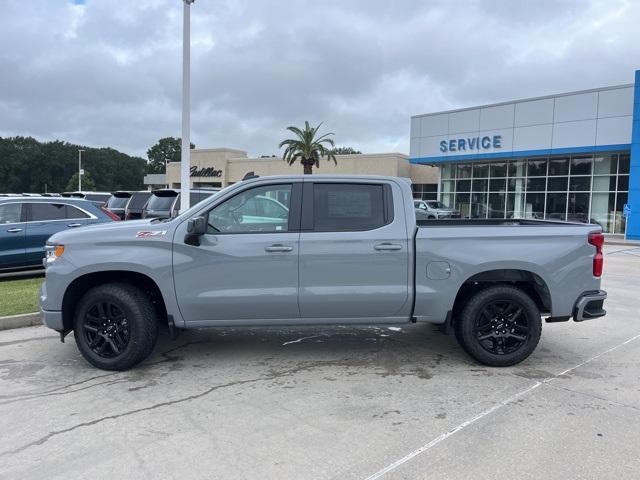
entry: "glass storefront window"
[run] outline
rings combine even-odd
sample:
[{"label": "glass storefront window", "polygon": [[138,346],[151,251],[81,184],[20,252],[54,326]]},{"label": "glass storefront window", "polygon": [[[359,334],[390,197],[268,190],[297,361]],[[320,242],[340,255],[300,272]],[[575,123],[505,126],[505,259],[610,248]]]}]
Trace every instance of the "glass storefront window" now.
[{"label": "glass storefront window", "polygon": [[471,178],[471,169],[472,167],[470,163],[458,163],[457,165],[456,174],[456,178],[460,179],[467,178]]},{"label": "glass storefront window", "polygon": [[449,194],[445,194],[441,195],[441,201],[448,207],[453,207],[454,205],[454,195],[451,193],[447,193]]},{"label": "glass storefront window", "polygon": [[563,192],[567,191],[568,181],[568,177],[564,176],[565,177],[549,177],[548,181],[548,185],[547,187],[548,191],[563,191]]},{"label": "glass storefront window", "polygon": [[524,193],[509,193],[507,197],[507,207],[506,218],[525,218],[525,197]]},{"label": "glass storefront window", "polygon": [[470,194],[466,193],[467,194],[456,194],[456,207],[460,212],[462,218],[468,218],[470,210]]},{"label": "glass storefront window", "polygon": [[449,193],[453,193],[455,184],[454,182],[456,181],[452,180],[443,180],[441,184],[441,193],[445,194]]},{"label": "glass storefront window", "polygon": [[590,193],[570,193],[568,199],[568,210],[567,221],[581,222],[585,223],[589,223],[589,201]]},{"label": "glass storefront window", "polygon": [[471,180],[457,180],[456,183],[456,191],[459,192],[469,192],[471,188]]},{"label": "glass storefront window", "polygon": [[629,176],[627,175],[621,175],[618,177],[618,181],[617,190],[620,191],[628,191],[629,189]]},{"label": "glass storefront window", "polygon": [[506,180],[505,178],[501,178],[495,179],[491,178],[489,182],[489,190],[492,192],[504,192],[506,189]]},{"label": "glass storefront window", "polygon": [[618,173],[621,174],[629,174],[630,172],[630,155],[626,153],[621,153],[619,156],[619,166]]},{"label": "glass storefront window", "polygon": [[618,154],[608,154],[606,155],[599,155],[594,158],[594,175],[615,175],[617,172]]},{"label": "glass storefront window", "polygon": [[544,209],[545,193],[529,193],[527,192],[525,204],[525,218],[544,219]]},{"label": "glass storefront window", "polygon": [[507,166],[506,162],[494,162],[490,164],[490,176],[493,178],[507,177]]},{"label": "glass storefront window", "polygon": [[480,218],[527,218],[564,220],[580,222],[594,221],[600,224],[605,233],[624,233],[624,220],[621,213],[624,203],[628,200],[629,176],[629,154],[625,152],[601,153],[570,156],[564,155],[518,159],[487,161],[481,163],[461,162],[442,166],[441,201],[460,210],[463,217]]},{"label": "glass storefront window", "polygon": [[489,165],[485,163],[480,164],[480,163],[476,164],[473,164],[473,178],[487,178],[489,175]]},{"label": "glass storefront window", "polygon": [[546,201],[546,210],[545,218],[551,220],[566,220],[567,198],[567,193],[548,193]]},{"label": "glass storefront window", "polygon": [[593,188],[592,186],[593,191],[616,191],[616,176],[594,176],[593,179]]},{"label": "glass storefront window", "polygon": [[571,177],[569,181],[569,191],[590,191],[591,181],[591,177],[587,176],[588,177]]},{"label": "glass storefront window", "polygon": [[442,166],[441,171],[441,178],[444,179],[451,179],[455,178],[455,170],[456,164],[454,163],[447,163]]},{"label": "glass storefront window", "polygon": [[544,192],[546,188],[546,178],[544,177],[541,177],[537,178],[527,178],[527,191],[540,191]]},{"label": "glass storefront window", "polygon": [[525,167],[526,165],[524,160],[516,160],[508,163],[508,177],[525,177]]},{"label": "glass storefront window", "polygon": [[472,182],[472,191],[477,192],[486,192],[488,187],[488,180],[486,179],[474,179]]},{"label": "glass storefront window", "polygon": [[571,159],[571,172],[570,172],[572,176],[577,175],[591,175],[593,156],[573,156]]},{"label": "glass storefront window", "polygon": [[487,200],[487,193],[473,193],[471,196],[470,218],[486,218],[487,214],[487,208],[486,204]]},{"label": "glass storefront window", "polygon": [[549,170],[548,175],[553,176],[568,175],[569,171],[569,157],[562,157],[556,158],[552,157],[549,162]]},{"label": "glass storefront window", "polygon": [[613,229],[615,214],[615,193],[592,193],[591,210],[591,214],[590,216],[592,220],[600,225],[605,233],[613,233]]},{"label": "glass storefront window", "polygon": [[504,218],[505,214],[505,205],[506,197],[505,193],[490,193],[488,199],[489,197],[488,208],[488,218]]},{"label": "glass storefront window", "polygon": [[508,189],[511,193],[511,191],[520,192],[524,192],[525,179],[523,178],[510,178],[508,181]]},{"label": "glass storefront window", "polygon": [[531,177],[532,176],[547,176],[547,159],[528,159],[527,162],[527,176]]}]

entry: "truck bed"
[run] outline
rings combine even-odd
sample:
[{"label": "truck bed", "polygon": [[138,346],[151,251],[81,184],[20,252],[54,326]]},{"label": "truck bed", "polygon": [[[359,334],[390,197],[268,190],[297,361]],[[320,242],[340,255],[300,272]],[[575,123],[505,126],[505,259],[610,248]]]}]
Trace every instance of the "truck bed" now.
[{"label": "truck bed", "polygon": [[449,227],[470,226],[566,226],[588,226],[599,227],[598,225],[573,222],[556,221],[552,220],[522,219],[428,219],[416,220],[417,226],[421,228],[426,227],[438,227],[445,226]]}]

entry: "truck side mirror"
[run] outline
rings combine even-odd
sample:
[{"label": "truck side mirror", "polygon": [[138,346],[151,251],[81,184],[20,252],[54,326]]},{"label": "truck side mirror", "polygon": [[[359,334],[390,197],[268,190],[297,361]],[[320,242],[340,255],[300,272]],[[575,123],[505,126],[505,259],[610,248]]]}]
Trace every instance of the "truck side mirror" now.
[{"label": "truck side mirror", "polygon": [[195,246],[200,246],[200,239],[199,237],[205,234],[207,230],[207,219],[203,216],[190,218],[187,222],[187,233],[185,236],[185,243]]}]

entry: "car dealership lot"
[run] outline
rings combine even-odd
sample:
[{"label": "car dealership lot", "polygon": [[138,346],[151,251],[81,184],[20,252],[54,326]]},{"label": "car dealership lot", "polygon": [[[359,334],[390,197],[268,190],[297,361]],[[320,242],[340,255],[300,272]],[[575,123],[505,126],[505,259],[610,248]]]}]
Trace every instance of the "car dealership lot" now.
[{"label": "car dealership lot", "polygon": [[516,367],[497,369],[480,366],[464,355],[455,341],[425,324],[402,327],[226,329],[186,332],[173,342],[163,335],[152,357],[139,368],[123,373],[100,372],[84,362],[69,336],[63,345],[51,330],[39,326],[0,333],[0,478],[275,478],[514,478],[637,478],[640,460],[640,247],[608,246],[603,287],[609,292],[606,318],[583,323],[544,324],[541,344],[529,359]]}]

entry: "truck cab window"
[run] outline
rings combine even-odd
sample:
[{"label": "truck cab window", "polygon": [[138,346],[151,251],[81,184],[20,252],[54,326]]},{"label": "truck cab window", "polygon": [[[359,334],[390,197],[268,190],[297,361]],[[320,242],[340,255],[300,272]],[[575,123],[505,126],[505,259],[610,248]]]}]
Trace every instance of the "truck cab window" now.
[{"label": "truck cab window", "polygon": [[[273,185],[253,188],[242,192],[227,200],[210,211],[208,215],[208,233],[261,233],[284,232],[288,231],[289,215],[289,204],[291,185]],[[285,199],[284,203],[277,199]]]},{"label": "truck cab window", "polygon": [[352,231],[376,229],[385,225],[384,190],[382,185],[333,183],[334,184],[314,184],[314,231]]}]

